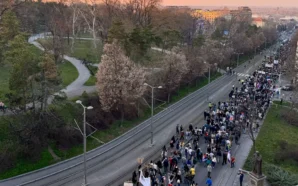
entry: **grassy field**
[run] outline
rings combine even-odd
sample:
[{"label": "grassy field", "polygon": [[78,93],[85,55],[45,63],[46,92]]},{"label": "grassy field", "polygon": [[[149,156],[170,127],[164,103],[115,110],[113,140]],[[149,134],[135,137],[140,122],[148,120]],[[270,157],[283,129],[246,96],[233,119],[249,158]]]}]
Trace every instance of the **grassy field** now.
[{"label": "grassy field", "polygon": [[74,81],[78,76],[79,75],[77,69],[69,62],[67,61],[63,63],[58,66],[61,78],[62,78],[62,85],[66,87],[68,85]]},{"label": "grassy field", "polygon": [[99,63],[101,58],[102,52],[102,46],[100,42],[97,42],[97,49],[94,49],[92,40],[78,40],[75,42],[73,54],[72,52],[71,54],[70,45],[68,45],[66,38],[64,46],[66,46],[66,54],[79,59],[85,59],[90,62],[95,63]]},{"label": "grassy field", "polygon": [[[298,145],[298,127],[289,124],[282,118],[280,114],[283,109],[288,109],[276,104],[271,107],[263,124],[259,134],[257,138],[256,144],[256,148],[261,154],[265,163],[273,164],[282,168],[283,169],[292,173],[298,174],[298,162],[291,159],[285,159],[284,161],[280,161],[276,160],[276,154],[282,151],[280,144],[281,139],[291,145]],[[249,162],[247,161],[244,168],[249,168]],[[265,170],[265,172],[271,170]],[[250,152],[251,157],[252,152]]]},{"label": "grassy field", "polygon": [[[137,118],[133,120],[129,121],[124,120],[120,128],[120,121],[114,122],[109,128],[105,130],[97,131],[93,136],[99,139],[104,142],[110,141],[123,134],[143,121],[149,118],[151,113],[149,107],[144,113],[143,117]],[[16,167],[1,174],[0,179],[3,179],[11,177],[41,168],[50,165],[54,163],[53,159],[49,152],[45,149],[42,154],[41,160],[35,163],[29,162],[19,158]],[[165,106],[165,107],[178,101],[189,94],[208,84],[207,78],[203,78],[197,85],[197,86],[181,88],[177,94],[172,97],[171,103]],[[56,146],[52,145],[54,152],[63,160],[82,154],[83,150],[83,145],[78,145],[70,149],[66,150],[62,150],[57,148]],[[87,151],[91,150],[102,145],[92,138],[87,138]],[[59,112],[64,121],[73,120],[73,117],[66,107]],[[217,73],[212,76],[211,80],[214,80],[221,75]],[[162,110],[157,109],[156,113]],[[74,101],[80,98],[75,98]]]},{"label": "grassy field", "polygon": [[83,84],[86,86],[94,86],[96,84],[96,80],[97,81],[95,76],[90,76],[90,78]]},{"label": "grassy field", "polygon": [[[92,40],[83,40],[77,39],[75,42],[73,52],[71,52],[71,38],[70,41],[69,45],[68,43],[68,39],[64,39],[64,43],[63,43],[65,50],[65,54],[82,60],[84,59],[92,63],[99,63],[101,58],[103,48],[100,41],[97,42],[97,49],[94,49]],[[49,44],[51,41],[50,37],[49,39],[39,39],[38,42],[43,44],[46,43],[47,43],[48,46],[50,46]]]}]

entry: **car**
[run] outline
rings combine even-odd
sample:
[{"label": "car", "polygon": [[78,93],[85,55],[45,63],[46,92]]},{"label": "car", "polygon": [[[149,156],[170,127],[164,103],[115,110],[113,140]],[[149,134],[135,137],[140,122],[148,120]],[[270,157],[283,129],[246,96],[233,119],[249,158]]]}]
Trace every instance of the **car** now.
[{"label": "car", "polygon": [[285,91],[290,91],[294,90],[294,89],[293,85],[285,85],[284,87],[283,85],[281,89]]}]

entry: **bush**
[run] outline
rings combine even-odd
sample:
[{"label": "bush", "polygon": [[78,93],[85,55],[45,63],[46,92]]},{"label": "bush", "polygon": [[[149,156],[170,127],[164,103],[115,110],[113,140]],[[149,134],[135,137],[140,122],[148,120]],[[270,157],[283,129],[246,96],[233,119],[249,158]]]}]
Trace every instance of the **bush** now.
[{"label": "bush", "polygon": [[0,173],[5,171],[13,167],[15,163],[17,157],[18,151],[15,147],[14,149],[14,145],[12,141],[2,141],[0,144]]},{"label": "bush", "polygon": [[288,142],[281,140],[279,146],[280,144],[280,151],[275,154],[275,160],[278,161],[293,160],[297,162],[298,164],[298,146],[296,145],[294,145],[288,144]]},{"label": "bush", "polygon": [[297,111],[288,109],[283,109],[280,113],[282,118],[288,123],[292,125],[298,126],[298,116]]},{"label": "bush", "polygon": [[279,167],[272,164],[265,164],[265,173],[267,177],[268,182],[273,186],[293,186],[298,185],[298,175],[288,172]]}]

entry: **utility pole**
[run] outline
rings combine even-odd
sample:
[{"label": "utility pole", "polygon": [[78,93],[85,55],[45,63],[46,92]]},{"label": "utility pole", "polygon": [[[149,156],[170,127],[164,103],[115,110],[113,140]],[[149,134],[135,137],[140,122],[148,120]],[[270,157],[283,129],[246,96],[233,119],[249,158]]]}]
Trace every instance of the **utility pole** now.
[{"label": "utility pole", "polygon": [[244,53],[234,53],[237,54],[237,68],[239,64],[239,56]]},{"label": "utility pole", "polygon": [[144,83],[144,85],[150,87],[152,92],[151,91],[152,96],[151,105],[151,122],[150,126],[151,138],[151,148],[154,144],[153,139],[154,136],[153,135],[153,123],[154,107],[154,89],[158,88],[159,89],[163,88],[161,87],[163,86],[154,87],[146,83]]}]

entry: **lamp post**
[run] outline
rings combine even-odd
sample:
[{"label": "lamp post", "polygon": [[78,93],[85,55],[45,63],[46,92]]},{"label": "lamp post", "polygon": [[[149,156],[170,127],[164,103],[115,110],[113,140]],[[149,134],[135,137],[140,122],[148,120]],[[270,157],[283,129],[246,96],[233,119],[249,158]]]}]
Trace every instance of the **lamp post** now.
[{"label": "lamp post", "polygon": [[239,60],[239,56],[244,53],[234,53],[237,54],[237,66],[238,68]]},{"label": "lamp post", "polygon": [[83,146],[84,150],[84,181],[82,185],[85,186],[87,185],[87,174],[86,159],[86,109],[89,110],[93,109],[92,105],[87,107],[82,104],[82,101],[78,100],[77,99],[76,103],[81,105],[82,106],[84,111],[83,112],[84,117],[83,124],[83,140],[84,148]]},{"label": "lamp post", "polygon": [[159,89],[163,88],[161,87],[163,86],[154,87],[146,83],[144,83],[144,85],[150,87],[151,89],[152,96],[151,105],[151,122],[150,126],[151,138],[151,148],[154,144],[153,143],[153,123],[154,107],[154,89],[158,88]]},{"label": "lamp post", "polygon": [[209,73],[208,80],[208,84],[210,84],[210,64],[205,61],[204,60],[204,64],[208,64],[208,75]]}]

